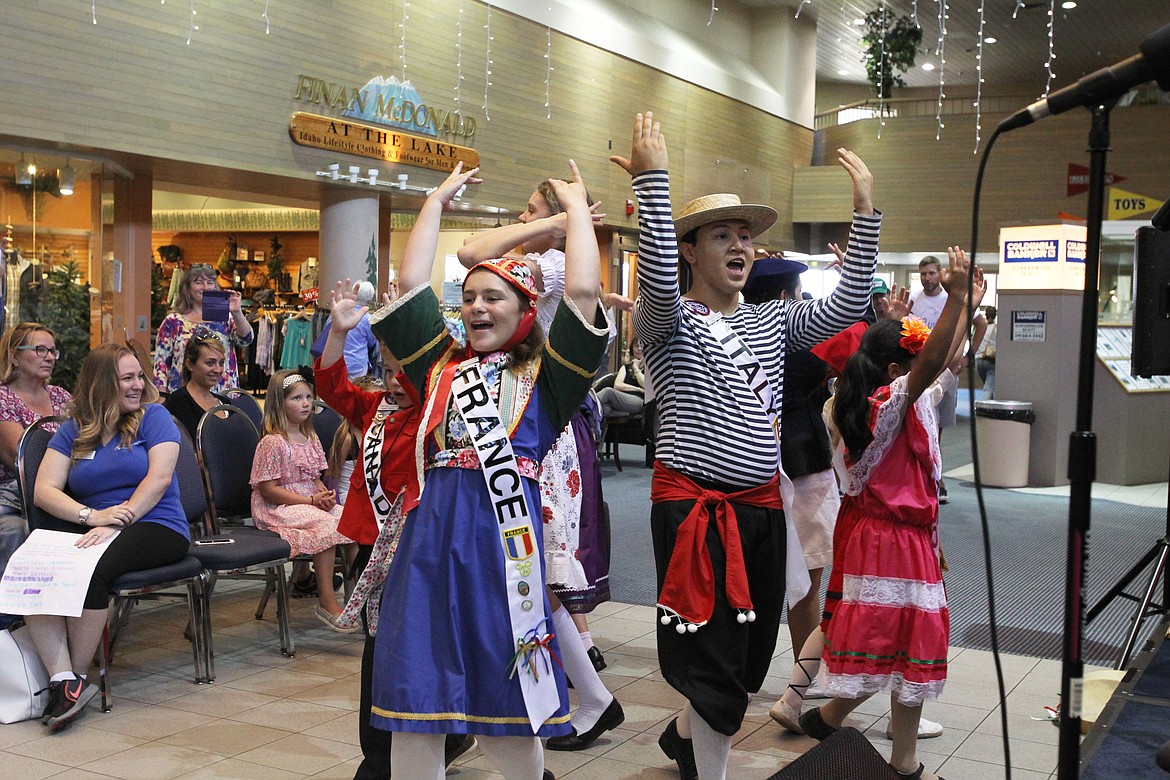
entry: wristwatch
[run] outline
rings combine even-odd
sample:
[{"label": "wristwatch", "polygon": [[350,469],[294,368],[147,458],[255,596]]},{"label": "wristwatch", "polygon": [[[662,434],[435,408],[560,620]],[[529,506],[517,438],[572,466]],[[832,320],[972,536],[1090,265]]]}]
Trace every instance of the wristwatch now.
[{"label": "wristwatch", "polygon": [[85,506],[78,513],[78,522],[84,526],[88,526],[90,517],[93,511],[91,507]]}]

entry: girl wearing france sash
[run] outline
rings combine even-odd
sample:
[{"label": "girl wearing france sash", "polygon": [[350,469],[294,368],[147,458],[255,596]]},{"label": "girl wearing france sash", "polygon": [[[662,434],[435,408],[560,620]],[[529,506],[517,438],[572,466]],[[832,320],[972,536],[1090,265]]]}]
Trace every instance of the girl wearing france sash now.
[{"label": "girl wearing france sash", "polygon": [[583,181],[572,161],[573,182],[552,181],[568,216],[564,298],[546,338],[535,320],[535,283],[524,264],[507,260],[477,265],[465,277],[461,315],[468,340],[466,348],[453,341],[444,325],[430,281],[442,211],[463,185],[479,181],[459,167],[427,198],[409,239],[399,274],[406,295],[371,316],[372,329],[398,359],[411,383],[422,389],[423,424],[416,453],[425,478],[419,505],[409,516],[385,585],[376,643],[371,724],[395,732],[390,769],[395,780],[442,776],[444,733],[475,733],[486,756],[510,780],[536,780],[543,775],[543,753],[539,739],[570,733],[567,693],[544,587],[538,465],[589,390],[593,370],[606,346],[608,330],[598,304],[599,258]]}]

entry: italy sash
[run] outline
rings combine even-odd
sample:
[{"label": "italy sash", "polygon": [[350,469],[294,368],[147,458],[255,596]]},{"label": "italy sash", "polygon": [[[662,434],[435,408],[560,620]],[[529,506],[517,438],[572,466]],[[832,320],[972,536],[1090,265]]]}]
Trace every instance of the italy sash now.
[{"label": "italy sash", "polygon": [[[780,493],[785,507],[792,507],[794,490],[791,481],[783,469],[780,452],[780,399],[773,398],[772,389],[762,364],[743,341],[729,326],[721,313],[704,306],[706,313],[692,305],[692,310],[703,318],[711,333],[720,344],[768,418],[776,439],[777,467],[780,478]],[[798,535],[790,512],[785,511],[786,534],[786,597],[790,606],[801,600],[810,590],[811,584]]]},{"label": "italy sash", "polygon": [[505,581],[510,623],[515,643],[511,674],[518,677],[530,722],[534,733],[558,710],[560,703],[552,667],[554,661],[548,644],[553,635],[548,630],[544,607],[542,552],[537,549],[532,517],[508,433],[481,373],[478,358],[472,358],[462,363],[456,371],[452,384],[451,397],[465,425],[479,459],[498,526],[505,567]]}]

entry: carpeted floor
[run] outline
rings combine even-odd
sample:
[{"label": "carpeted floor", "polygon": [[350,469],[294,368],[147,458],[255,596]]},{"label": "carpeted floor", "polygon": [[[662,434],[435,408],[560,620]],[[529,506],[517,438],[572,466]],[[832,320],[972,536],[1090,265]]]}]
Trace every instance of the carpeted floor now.
[{"label": "carpeted floor", "polygon": [[[984,491],[989,518],[1000,647],[1004,652],[1053,659],[1060,659],[1064,618],[1068,499],[989,488]],[[651,470],[644,467],[642,448],[625,445],[622,449],[624,472],[618,473],[611,459],[602,463],[604,492],[611,511],[612,537],[611,591],[615,601],[653,606],[656,586],[648,519]],[[951,502],[940,510],[940,536],[951,569],[946,578],[951,611],[951,645],[990,650],[987,586],[976,496],[973,483],[950,479],[947,483]],[[1092,606],[1166,531],[1166,511],[1095,499],[1092,511],[1087,577],[1088,605]],[[1086,662],[1113,666],[1137,604],[1117,598],[1085,631],[1083,656]],[[942,443],[946,470],[971,462],[966,420],[960,417],[960,427],[946,430]],[[1143,573],[1129,591],[1143,587],[1149,574]],[[1144,639],[1156,621],[1148,620],[1140,638]]]}]

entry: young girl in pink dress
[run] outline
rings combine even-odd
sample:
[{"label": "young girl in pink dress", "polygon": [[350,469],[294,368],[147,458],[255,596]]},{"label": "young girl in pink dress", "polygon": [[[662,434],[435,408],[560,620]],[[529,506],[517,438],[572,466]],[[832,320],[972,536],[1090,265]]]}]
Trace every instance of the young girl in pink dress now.
[{"label": "young girl in pink dress", "polygon": [[[936,381],[955,382],[947,367],[966,331],[968,263],[963,250],[949,249],[950,271],[944,283],[949,297],[933,333],[918,319],[882,320],[869,328],[838,381],[833,417],[844,441],[848,477],[835,531],[833,568],[826,599],[825,642],[821,660],[827,670],[826,688],[833,701],[802,714],[798,722],[806,734],[822,741],[840,727],[848,714],[875,693],[890,692],[893,745],[890,764],[901,778],[934,778],[917,759],[916,742],[923,701],[937,699],[945,685],[949,639],[949,616],[937,545],[938,500],[936,486],[941,465],[935,421]],[[972,309],[980,302],[984,288],[982,271],[975,267]]]},{"label": "young girl in pink dress", "polygon": [[352,633],[357,629],[338,626],[337,619],[342,610],[332,585],[336,545],[344,545],[347,558],[356,554],[356,544],[336,531],[342,508],[335,501],[334,492],[323,485],[321,474],[328,464],[323,449],[312,425],[313,392],[307,380],[295,371],[283,370],[273,375],[268,388],[263,421],[263,436],[257,448],[250,480],[254,488],[251,501],[252,515],[257,527],[274,531],[289,543],[294,555],[311,554],[318,585],[318,603],[315,608],[316,617],[331,629],[340,633]]}]

